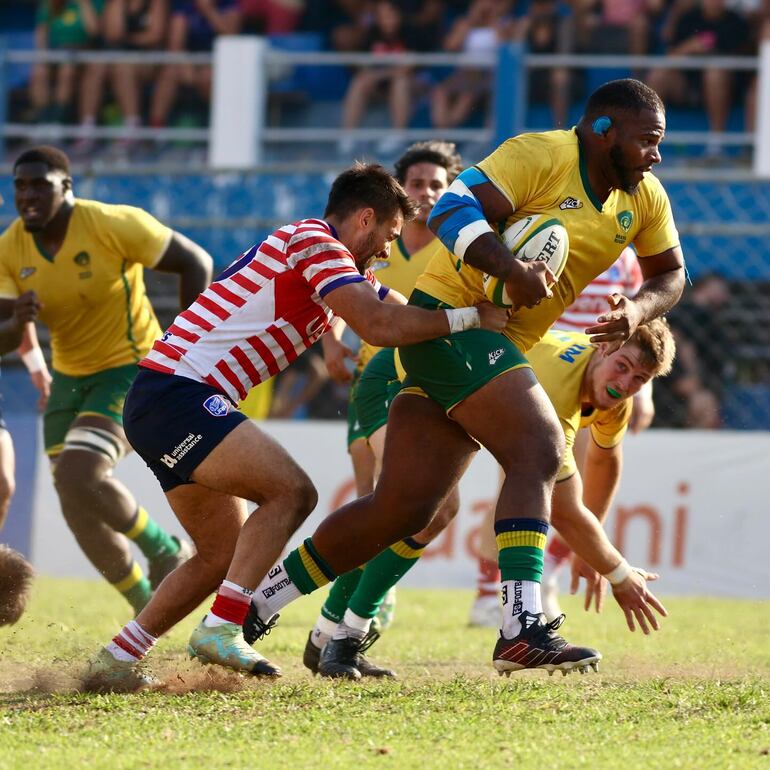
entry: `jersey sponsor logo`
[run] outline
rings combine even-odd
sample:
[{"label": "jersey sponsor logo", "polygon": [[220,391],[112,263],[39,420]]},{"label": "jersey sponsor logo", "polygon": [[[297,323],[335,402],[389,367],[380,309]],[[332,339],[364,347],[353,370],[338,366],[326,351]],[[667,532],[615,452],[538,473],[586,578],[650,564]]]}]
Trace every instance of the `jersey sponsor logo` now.
[{"label": "jersey sponsor logo", "polygon": [[219,395],[211,395],[203,403],[203,407],[211,414],[216,417],[226,416],[230,410],[230,402],[226,399]]},{"label": "jersey sponsor logo", "polygon": [[560,203],[559,208],[562,210],[577,209],[582,208],[583,204],[580,200],[570,196],[568,196],[565,200]]},{"label": "jersey sponsor logo", "polygon": [[633,213],[628,210],[624,210],[617,215],[617,220],[622,230],[626,233],[628,233],[633,223]]},{"label": "jersey sponsor logo", "polygon": [[566,349],[559,355],[559,359],[571,364],[574,363],[575,359],[579,356],[586,350],[588,350],[591,346],[576,344]]},{"label": "jersey sponsor logo", "polygon": [[489,352],[488,356],[489,358],[489,365],[492,366],[496,364],[498,360],[502,357],[505,351],[501,348],[496,350]]},{"label": "jersey sponsor logo", "polygon": [[36,267],[22,267],[19,273],[20,280],[23,280],[27,278],[32,276],[36,271]]}]

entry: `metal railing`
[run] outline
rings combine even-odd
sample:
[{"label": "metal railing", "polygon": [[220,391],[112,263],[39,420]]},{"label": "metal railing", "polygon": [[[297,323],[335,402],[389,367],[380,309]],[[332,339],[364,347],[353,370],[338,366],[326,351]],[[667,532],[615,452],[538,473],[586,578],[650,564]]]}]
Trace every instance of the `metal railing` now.
[{"label": "metal railing", "polygon": [[[489,128],[459,128],[439,131],[448,140],[474,142],[491,146],[514,134],[531,129],[527,124],[527,74],[530,70],[557,67],[576,69],[665,69],[686,70],[719,69],[748,72],[757,71],[758,58],[730,56],[720,57],[692,56],[686,57],[563,54],[530,54],[522,44],[513,43],[483,54],[411,53],[385,54],[290,51],[267,47],[263,71],[266,81],[280,77],[289,69],[296,67],[378,67],[382,66],[424,68],[440,67],[485,69],[489,71],[492,91],[492,120]],[[213,57],[208,53],[138,52],[132,51],[9,51],[0,38],[0,152],[3,139],[49,140],[90,138],[100,140],[128,139],[206,143],[210,140],[210,128],[160,128],[124,126],[92,126],[10,123],[6,122],[7,98],[4,71],[8,64],[61,63],[77,64],[110,63],[163,65],[176,64],[212,65]],[[285,127],[264,125],[258,140],[265,143],[334,143],[339,141],[342,132],[336,127]],[[718,145],[751,146],[755,143],[755,134],[747,132],[672,131],[667,132],[667,141],[684,145],[712,143]],[[396,130],[384,127],[351,129],[346,135],[353,140],[370,141],[389,137],[406,142],[435,137],[437,130],[428,128]]]}]

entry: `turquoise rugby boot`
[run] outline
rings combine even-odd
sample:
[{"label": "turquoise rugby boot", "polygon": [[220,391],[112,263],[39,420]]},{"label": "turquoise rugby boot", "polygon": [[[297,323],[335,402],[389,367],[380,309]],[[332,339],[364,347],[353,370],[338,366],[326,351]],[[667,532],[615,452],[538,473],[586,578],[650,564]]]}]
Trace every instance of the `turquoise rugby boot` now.
[{"label": "turquoise rugby boot", "polygon": [[189,656],[204,663],[215,664],[255,676],[281,677],[281,670],[253,649],[244,638],[241,625],[228,623],[213,627],[207,627],[202,620],[191,635],[187,649]]}]

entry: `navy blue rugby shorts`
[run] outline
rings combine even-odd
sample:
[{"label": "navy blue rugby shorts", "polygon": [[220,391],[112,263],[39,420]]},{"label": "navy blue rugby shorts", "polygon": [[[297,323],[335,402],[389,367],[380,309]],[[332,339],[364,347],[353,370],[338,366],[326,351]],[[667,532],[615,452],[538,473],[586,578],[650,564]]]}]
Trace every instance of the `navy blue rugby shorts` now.
[{"label": "navy blue rugby shorts", "polygon": [[226,436],[247,418],[228,398],[210,386],[185,377],[160,373],[142,368],[127,393],[124,408],[124,429],[128,440],[159,481],[165,493],[182,484],[191,483],[192,472]]}]

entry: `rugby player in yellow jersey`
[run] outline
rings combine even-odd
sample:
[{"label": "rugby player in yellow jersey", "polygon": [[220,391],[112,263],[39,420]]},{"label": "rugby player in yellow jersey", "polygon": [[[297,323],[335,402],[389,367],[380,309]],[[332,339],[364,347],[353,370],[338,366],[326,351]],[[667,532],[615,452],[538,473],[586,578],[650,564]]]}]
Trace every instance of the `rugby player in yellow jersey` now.
[{"label": "rugby player in yellow jersey", "polygon": [[[419,207],[415,218],[404,225],[401,236],[392,243],[388,259],[377,262],[372,267],[383,284],[405,296],[411,294],[416,281],[432,258],[445,248],[426,225],[436,202],[462,169],[462,160],[454,144],[440,141],[426,141],[412,144],[395,164],[394,174],[409,196]],[[459,510],[459,494],[455,490],[443,505],[437,519],[444,522],[434,533],[431,527],[396,545],[393,550],[378,556],[374,563],[339,576],[335,581],[307,641],[303,657],[304,664],[316,674],[321,650],[336,632],[340,643],[329,647],[327,654],[336,648],[339,656],[356,656],[357,646],[345,643],[349,632],[355,640],[367,634],[354,626],[364,623],[368,632],[369,619],[376,617],[381,623],[380,607],[389,604],[388,617],[392,617],[393,593],[389,602],[380,596],[376,606],[367,599],[370,594],[379,592],[377,587],[384,569],[389,580],[392,569],[405,568],[417,559],[426,545]],[[383,455],[389,404],[400,388],[392,347],[381,349],[362,341],[358,354],[356,372],[351,385],[348,413],[348,445],[354,469],[357,497],[372,493]],[[321,340],[329,373],[338,382],[350,381],[351,376],[343,361],[353,353],[338,340],[345,323],[339,323],[332,334],[325,335]],[[390,671],[379,668],[360,655],[357,666],[370,676],[389,675]],[[338,627],[348,609],[351,626]],[[327,667],[333,667],[334,663],[327,660]]]},{"label": "rugby player in yellow jersey", "polygon": [[[37,147],[23,153],[14,164],[15,203],[19,216],[0,237],[0,353],[17,348],[25,321],[37,317],[50,329],[53,358],[53,381],[44,419],[44,439],[64,517],[80,546],[93,565],[139,611],[164,576],[190,556],[190,546],[165,532],[112,475],[113,467],[128,449],[122,426],[123,399],[136,372],[136,363],[145,355],[161,332],[145,290],[142,270],[147,267],[180,275],[180,302],[186,308],[209,283],[213,261],[204,250],[141,209],[74,198],[68,157],[55,147]],[[134,540],[149,562],[149,580],[132,557],[129,539]]]},{"label": "rugby player in yellow jersey", "polygon": [[[477,166],[462,172],[435,206],[429,224],[453,256],[432,262],[418,282],[409,303],[428,307],[461,306],[483,297],[483,273],[504,279],[516,309],[502,335],[469,330],[457,336],[398,348],[408,385],[391,404],[382,470],[374,493],[340,508],[321,523],[312,537],[282,562],[280,571],[270,570],[255,592],[251,623],[267,627],[272,616],[300,593],[309,593],[328,579],[369,560],[387,543],[394,543],[427,525],[481,444],[489,449],[506,473],[495,513],[505,612],[494,659],[523,669],[546,662],[565,671],[599,660],[598,651],[568,645],[542,615],[540,584],[553,487],[564,449],[564,436],[553,408],[524,357],[586,284],[612,264],[626,245],[634,242],[645,281],[634,300],[614,295],[611,306],[588,331],[594,342],[606,342],[607,353],[618,349],[642,323],[665,313],[680,297],[684,283],[683,259],[667,196],[650,169],[661,160],[659,146],[665,131],[665,108],[656,93],[639,81],[629,79],[605,83],[590,96],[583,117],[573,130],[527,134],[508,140]],[[561,218],[570,235],[570,257],[557,284],[543,262],[524,263],[514,259],[489,223],[514,220],[538,212]],[[650,596],[643,576],[633,571],[615,592],[623,609],[644,618]],[[596,564],[602,574],[613,574],[621,563]]]},{"label": "rugby player in yellow jersey", "polygon": [[[565,435],[566,451],[552,497],[552,523],[582,557],[574,562],[573,585],[575,589],[581,576],[587,578],[586,609],[594,602],[599,612],[603,597],[603,579],[590,565],[612,563],[624,565],[613,578],[618,586],[634,568],[648,581],[658,576],[629,566],[607,538],[601,525],[609,510],[620,480],[622,465],[622,441],[630,422],[633,398],[652,378],[669,374],[675,353],[674,338],[664,320],[655,319],[640,326],[622,348],[606,356],[581,332],[552,330],[528,351],[528,361],[554,407]],[[416,553],[407,565],[398,562],[391,546],[366,565],[380,564],[378,578],[355,592],[365,594],[358,600],[376,606],[418,560],[422,552]],[[355,679],[367,676],[382,676],[387,669],[372,668],[363,656],[345,660],[341,655],[330,667],[328,650],[338,645],[335,634],[322,652],[318,674]],[[663,606],[651,595],[638,621],[644,632],[649,633],[648,623],[656,624],[652,608],[665,614]],[[576,436],[583,427],[590,435],[582,467],[578,467],[574,452]],[[423,549],[449,521],[437,515],[420,539]],[[633,612],[624,609],[630,630],[635,629]],[[561,624],[562,618],[553,616],[554,628]],[[353,603],[351,599],[345,614],[346,622]],[[504,657],[500,669],[507,670]]]}]

